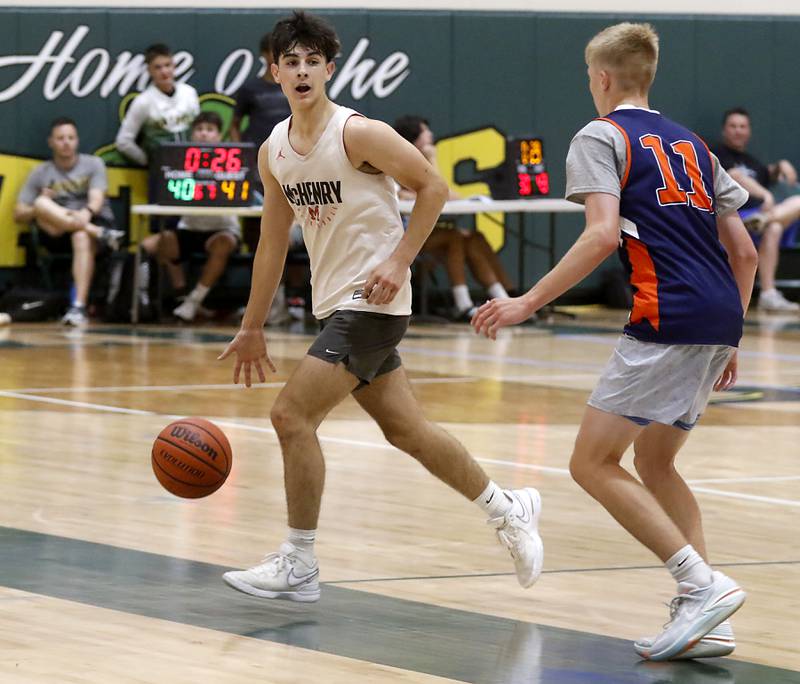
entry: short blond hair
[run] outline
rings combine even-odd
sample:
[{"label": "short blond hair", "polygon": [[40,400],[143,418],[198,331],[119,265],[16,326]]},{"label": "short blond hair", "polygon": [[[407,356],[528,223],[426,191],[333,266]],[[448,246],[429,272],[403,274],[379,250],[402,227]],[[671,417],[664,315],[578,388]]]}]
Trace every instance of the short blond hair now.
[{"label": "short blond hair", "polygon": [[593,37],[586,46],[585,57],[587,65],[592,64],[599,68],[611,71],[619,78],[619,86],[623,91],[644,93],[649,89],[655,77],[659,52],[659,38],[654,28],[649,23],[633,23],[625,22],[608,27]]}]

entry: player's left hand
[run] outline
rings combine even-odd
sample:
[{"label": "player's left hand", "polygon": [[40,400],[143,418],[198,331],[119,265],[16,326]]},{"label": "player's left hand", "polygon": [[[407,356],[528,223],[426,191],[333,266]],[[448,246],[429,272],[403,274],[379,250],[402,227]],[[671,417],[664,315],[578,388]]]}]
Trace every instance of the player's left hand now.
[{"label": "player's left hand", "polygon": [[252,384],[252,374],[251,367],[255,368],[260,382],[266,382],[266,377],[261,364],[262,360],[274,374],[276,369],[267,351],[265,336],[262,329],[243,329],[239,330],[234,338],[216,360],[223,360],[235,352],[236,358],[233,379],[234,384],[238,384],[242,369],[244,369],[244,376],[245,386],[249,388]]},{"label": "player's left hand", "polygon": [[483,304],[475,314],[470,322],[477,334],[482,334],[494,340],[499,330],[504,327],[520,323],[531,317],[536,312],[524,297],[514,297],[516,298],[493,299]]},{"label": "player's left hand", "polygon": [[717,380],[713,388],[716,391],[725,391],[733,388],[738,378],[738,350],[734,350],[733,354],[720,377]]},{"label": "player's left hand", "polygon": [[404,282],[407,274],[408,267],[392,257],[376,266],[370,274],[364,286],[364,294],[369,304],[380,305],[391,303]]}]

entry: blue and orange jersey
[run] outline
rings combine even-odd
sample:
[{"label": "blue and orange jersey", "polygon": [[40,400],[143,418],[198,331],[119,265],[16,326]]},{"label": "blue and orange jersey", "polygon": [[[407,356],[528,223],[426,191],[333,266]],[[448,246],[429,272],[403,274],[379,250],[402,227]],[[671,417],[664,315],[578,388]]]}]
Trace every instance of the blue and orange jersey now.
[{"label": "blue and orange jersey", "polygon": [[653,111],[632,108],[616,110],[600,120],[609,122],[622,133],[627,145],[627,160],[621,180],[620,214],[623,219],[620,256],[627,270],[634,293],[634,301],[625,333],[643,341],[670,344],[721,344],[737,346],[742,334],[743,314],[739,292],[725,250],[719,240],[716,222],[714,161],[705,143],[691,131]]}]

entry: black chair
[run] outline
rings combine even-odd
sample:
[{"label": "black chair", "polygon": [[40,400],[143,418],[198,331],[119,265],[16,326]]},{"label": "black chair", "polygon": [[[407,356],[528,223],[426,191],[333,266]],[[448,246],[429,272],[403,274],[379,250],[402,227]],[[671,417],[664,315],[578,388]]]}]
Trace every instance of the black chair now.
[{"label": "black chair", "polygon": [[[26,250],[26,265],[37,273],[37,283],[44,289],[50,291],[68,288],[71,282],[72,248],[61,251],[48,248],[42,229],[33,221],[28,227],[28,231],[19,234],[17,244]],[[110,198],[110,204],[114,219],[114,226],[129,235],[129,222],[130,188],[121,187],[119,196]],[[92,289],[92,293],[95,299],[104,296],[107,290],[107,280],[101,276],[107,270],[101,267],[96,269]],[[110,259],[119,258],[123,255],[112,254]],[[97,263],[102,265],[102,252]]]},{"label": "black chair", "polygon": [[26,266],[35,269],[38,275],[37,279],[40,286],[49,291],[55,290],[54,275],[57,270],[63,271],[64,267],[59,264],[65,264],[68,271],[72,260],[71,252],[52,252],[42,244],[41,230],[34,222],[28,225],[28,231],[19,234],[17,244],[25,249],[26,255]]},{"label": "black chair", "polygon": [[413,300],[419,303],[418,310],[412,317],[413,322],[419,324],[445,324],[451,322],[446,318],[430,313],[430,305],[431,295],[429,287],[432,283],[438,289],[438,282],[436,278],[436,270],[441,265],[434,255],[424,253],[419,253],[412,264],[412,280]]}]

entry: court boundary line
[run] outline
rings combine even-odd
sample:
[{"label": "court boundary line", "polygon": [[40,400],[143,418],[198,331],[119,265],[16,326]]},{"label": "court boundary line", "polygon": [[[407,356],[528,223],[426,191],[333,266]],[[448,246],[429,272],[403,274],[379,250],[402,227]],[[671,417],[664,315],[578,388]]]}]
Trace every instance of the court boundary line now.
[{"label": "court boundary line", "polygon": [[[100,404],[59,399],[30,394],[0,391],[0,397],[16,398],[24,400],[83,408],[88,408],[107,412],[147,416],[160,416],[172,419],[179,419],[185,416]],[[793,507],[800,507],[800,500],[793,500],[754,495],[746,493],[702,487],[691,486],[692,491],[700,493],[760,503]],[[569,474],[569,469],[474,456],[475,460],[482,463],[501,465],[563,475]],[[395,447],[387,443],[381,443],[318,435],[319,441],[371,448],[398,451]],[[215,419],[216,423],[221,426],[269,434],[277,438],[276,432],[271,428],[256,426],[243,423]]]},{"label": "court boundary line", "polygon": [[[367,578],[348,580],[334,580],[319,583],[329,585],[344,584],[355,584],[423,580],[460,579],[515,576],[515,572],[497,572],[495,573],[469,573],[450,575],[409,576],[377,578]],[[577,574],[601,572],[609,572],[639,570],[663,570],[664,565],[644,565],[642,566],[616,566],[589,568],[544,569],[541,574]],[[779,561],[747,561],[720,563],[714,563],[714,568],[725,567],[749,567],[783,565],[800,565],[800,560],[781,560]]]},{"label": "court boundary line", "polygon": [[[615,326],[613,329],[601,327],[590,333],[573,332],[557,326],[540,327],[515,329],[502,338],[546,336],[597,345],[612,346],[623,333],[622,329]],[[502,360],[507,363],[539,367],[558,367],[587,370],[599,372],[605,367],[604,363],[596,366],[588,364],[549,362],[517,357],[502,357],[494,354],[468,353],[410,347],[404,344],[398,348],[401,353],[419,353],[431,356],[440,356],[478,361]],[[132,344],[138,341],[191,344],[193,346],[204,346],[223,343],[219,341],[188,340],[179,338],[181,328],[166,327],[160,328],[161,335],[134,334],[108,331],[98,328],[89,332],[117,341],[130,340]],[[777,361],[800,362],[800,354],[778,353],[747,349],[740,349],[740,357],[773,359]],[[294,333],[287,331],[277,331],[270,336],[279,342],[292,342],[302,338],[313,338],[314,333]],[[469,330],[445,336],[431,335],[419,335],[416,339],[427,341],[435,341],[439,339],[456,339],[472,334]],[[199,335],[224,335],[221,331],[199,329],[195,332]],[[44,332],[54,336],[59,332],[56,329]],[[408,337],[405,342],[414,341],[415,337]],[[590,324],[582,327],[593,327]]]},{"label": "court boundary line", "polygon": [[693,479],[689,481],[694,484],[717,483],[750,483],[776,481],[789,481],[800,480],[800,475],[788,475],[786,476],[756,476],[748,478],[744,477],[738,478],[709,478]]},{"label": "court boundary line", "polygon": [[[235,390],[271,389],[284,386],[287,381],[272,381],[274,382],[254,383],[249,389],[242,383],[237,384],[231,383],[170,385],[140,385],[118,386],[70,387],[13,388],[0,390],[0,392],[13,392],[26,394],[83,392],[87,393],[136,392],[182,391]],[[409,382],[413,384],[451,384],[477,382],[482,379],[474,376],[445,376],[443,377],[417,378],[409,378]]]}]

